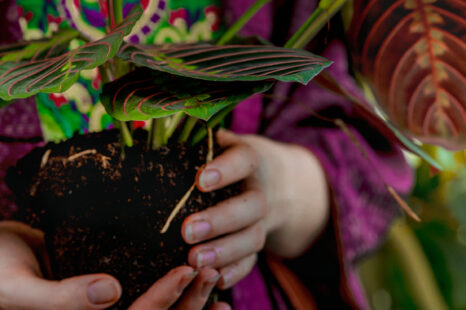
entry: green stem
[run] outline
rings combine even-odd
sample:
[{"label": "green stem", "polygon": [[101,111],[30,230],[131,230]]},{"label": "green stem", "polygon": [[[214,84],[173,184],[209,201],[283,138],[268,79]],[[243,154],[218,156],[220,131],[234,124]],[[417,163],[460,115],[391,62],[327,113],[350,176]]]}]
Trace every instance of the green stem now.
[{"label": "green stem", "polygon": [[441,293],[429,262],[418,240],[408,225],[399,221],[393,225],[387,240],[387,244],[396,256],[400,264],[406,281],[412,292],[412,295],[420,309],[431,310],[447,310],[448,307]]},{"label": "green stem", "polygon": [[184,115],[184,113],[183,112],[179,112],[177,113],[171,117],[169,125],[166,127],[165,131],[165,135],[164,139],[167,143],[175,131]]},{"label": "green stem", "polygon": [[223,45],[232,39],[237,33],[257,12],[259,10],[266,4],[272,0],[256,0],[238,20],[224,33],[222,37],[218,40],[217,45]]},{"label": "green stem", "polygon": [[123,19],[123,0],[113,0],[113,12],[114,16],[115,26],[118,26],[121,22]]},{"label": "green stem", "polygon": [[155,149],[166,144],[166,142],[164,138],[165,136],[165,123],[164,125],[165,119],[163,118],[158,118],[154,120],[155,122],[155,132],[153,132],[152,139],[152,149]]},{"label": "green stem", "polygon": [[178,142],[187,142],[191,133],[197,122],[197,118],[196,118],[189,116],[186,120],[184,124],[183,123],[183,128],[178,139]]},{"label": "green stem", "polygon": [[130,132],[128,128],[126,123],[121,121],[120,124],[120,130],[122,137],[122,141],[123,141],[125,146],[132,147],[133,145],[133,140]]},{"label": "green stem", "polygon": [[[207,123],[207,127],[209,128],[213,128],[219,124],[221,123],[221,121],[237,106],[234,104],[225,108],[213,116]],[[203,127],[196,131],[192,139],[192,144],[194,145],[198,143],[204,139],[207,135],[207,128],[203,126]]]},{"label": "green stem", "polygon": [[319,5],[313,13],[284,46],[286,48],[293,48],[295,49],[304,48],[325,25],[341,8],[348,0],[321,0]]}]

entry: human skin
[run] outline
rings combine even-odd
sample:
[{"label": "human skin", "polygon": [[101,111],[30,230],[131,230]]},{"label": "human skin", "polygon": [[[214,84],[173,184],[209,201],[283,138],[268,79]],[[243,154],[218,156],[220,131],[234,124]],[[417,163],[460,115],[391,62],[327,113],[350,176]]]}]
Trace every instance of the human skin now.
[{"label": "human skin", "polygon": [[[78,310],[91,310],[108,308],[120,298],[122,290],[118,280],[108,274],[97,274],[77,276],[59,281],[51,281],[43,279],[39,260],[45,263],[47,269],[47,260],[45,253],[43,233],[22,223],[5,221],[0,223],[0,310],[53,310],[57,309]],[[188,266],[182,266],[172,270],[166,275],[160,279],[132,304],[129,310],[148,310],[183,309],[202,310],[211,291],[219,279],[219,273],[211,268],[203,268],[198,271]],[[231,309],[226,303],[219,302],[213,305],[209,310],[220,310]],[[176,308],[170,308],[176,303]]]},{"label": "human skin", "polygon": [[[176,303],[176,309],[202,309],[210,292],[215,285],[222,289],[229,288],[247,275],[256,262],[257,253],[264,248],[277,255],[289,258],[298,256],[304,252],[323,228],[328,219],[329,207],[325,175],[319,162],[309,151],[301,146],[276,142],[256,135],[239,136],[227,131],[219,131],[217,141],[226,150],[206,166],[198,176],[197,185],[202,191],[213,191],[239,181],[244,181],[244,193],[229,199],[187,218],[182,225],[182,235],[186,242],[194,245],[188,256],[188,261],[192,267],[186,266],[175,268],[156,283],[131,306],[128,310],[152,309],[159,310],[168,309]],[[83,275],[59,281],[49,281],[42,278],[42,268],[47,269],[47,258],[44,246],[43,233],[22,223],[5,221],[0,223],[0,309],[11,310],[21,309],[26,310],[64,309],[77,310],[105,309],[115,303],[121,295],[121,286],[115,278],[106,274]],[[212,306],[213,310],[230,309],[227,304],[220,302]],[[104,283],[100,288],[95,283]]]},{"label": "human skin", "polygon": [[212,267],[219,270],[221,277],[217,286],[222,289],[230,288],[249,273],[256,261],[257,253],[264,248],[271,253],[286,258],[297,257],[307,250],[329,219],[329,195],[324,171],[319,161],[308,149],[297,145],[281,143],[256,135],[239,136],[222,129],[217,136],[217,143],[227,149],[207,165],[199,175],[197,185],[202,191],[213,191],[242,180],[246,189],[242,194],[220,203],[206,210],[189,216],[183,223],[182,234],[187,243],[196,244],[189,253],[188,262],[195,267]]}]

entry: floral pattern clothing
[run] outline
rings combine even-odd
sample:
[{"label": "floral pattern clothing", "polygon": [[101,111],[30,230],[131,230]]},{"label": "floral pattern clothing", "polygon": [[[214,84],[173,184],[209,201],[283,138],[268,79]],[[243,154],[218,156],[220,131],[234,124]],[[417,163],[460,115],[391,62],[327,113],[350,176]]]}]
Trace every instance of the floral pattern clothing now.
[{"label": "floral pattern clothing", "polygon": [[[223,33],[224,27],[220,19],[220,5],[219,0],[202,0],[198,1],[182,0],[124,0],[123,17],[129,14],[134,5],[141,3],[144,10],[142,18],[137,22],[132,31],[124,40],[133,43],[158,44],[182,42],[214,41]],[[48,141],[59,141],[71,137],[75,132],[84,133],[97,131],[112,128],[112,119],[106,113],[99,99],[101,88],[101,77],[96,69],[82,71],[76,84],[66,91],[59,94],[37,94],[36,99],[44,139]],[[92,40],[96,40],[104,36],[108,23],[112,2],[92,0],[16,0],[18,19],[23,39],[28,40],[38,39],[50,36],[58,30],[73,27]],[[70,47],[80,44],[80,40],[73,40]],[[136,122],[136,127],[145,126],[145,122]]]},{"label": "floral pattern clothing", "polygon": [[[306,86],[292,87],[288,84],[277,84],[273,92],[274,97],[266,106],[264,97],[256,95],[238,105],[234,112],[232,124],[234,130],[239,133],[261,133],[273,139],[305,146],[318,157],[326,173],[334,202],[331,227],[333,243],[326,243],[337,261],[325,259],[339,275],[340,287],[330,291],[324,286],[323,291],[329,294],[319,305],[323,309],[344,309],[325,307],[335,299],[336,291],[345,292],[351,306],[363,309],[369,308],[355,271],[359,259],[378,247],[393,218],[399,213],[399,208],[384,188],[383,181],[395,188],[400,194],[407,194],[412,184],[412,172],[404,160],[401,150],[376,133],[352,107],[351,103],[321,88],[312,82]],[[79,99],[71,94],[50,98],[46,95],[38,101],[37,110],[32,99],[18,101],[14,104],[0,110],[0,193],[0,217],[8,218],[14,210],[13,198],[3,181],[6,169],[33,147],[40,144],[35,138],[43,134],[48,139],[55,130],[62,132],[55,139],[66,137],[76,131],[94,130],[92,111],[98,106],[97,97],[100,82],[97,74],[85,73],[89,75],[81,78],[92,84],[80,84],[89,91]],[[279,291],[269,289],[267,274],[257,266],[250,274],[232,289],[234,309],[286,309],[287,305]],[[51,0],[38,11],[52,15],[47,25],[23,9],[1,11],[8,16],[3,20],[11,30],[9,35],[20,32],[12,26],[19,13],[19,20],[30,18],[26,29],[39,29],[43,34],[62,26],[61,15],[67,13],[50,7]],[[344,46],[334,41],[327,49],[325,56],[335,61],[330,72],[342,85],[353,92],[357,92],[357,88],[347,72],[346,56]],[[269,40],[273,35],[275,3],[270,3],[257,14],[242,30],[243,35],[259,35]],[[313,261],[314,252],[310,251],[300,259],[300,273],[306,275],[303,279],[309,288],[328,277],[329,272]],[[185,1],[187,10],[168,10],[174,17],[165,12],[164,19],[171,27],[193,29],[196,18],[203,15],[188,5],[198,1]],[[314,0],[294,0],[290,32],[294,31],[312,11],[316,4]],[[367,155],[363,155],[357,145],[342,131],[312,117],[315,112],[343,119]],[[254,0],[224,0],[225,19],[228,24],[237,19]],[[81,19],[97,30],[104,25],[88,22],[92,14],[105,17],[105,10],[98,12],[95,0],[81,1],[66,1],[76,6],[89,5],[89,11]],[[133,34],[139,39],[155,40],[157,34],[144,35],[143,27]],[[102,128],[109,125],[103,115],[95,123]],[[56,121],[63,115],[72,115],[71,120]],[[47,113],[53,128],[43,124]],[[2,43],[11,40],[7,37],[0,37]],[[323,277],[318,277],[318,269],[323,269]],[[141,1],[147,8],[153,2]],[[165,10],[173,7],[174,3],[167,3]],[[42,122],[42,133],[39,124],[38,113]],[[75,26],[81,22],[73,20]],[[220,31],[221,27],[210,30]],[[284,102],[283,97],[291,98]],[[48,112],[41,111],[44,106]],[[48,106],[41,101],[48,101]]]}]

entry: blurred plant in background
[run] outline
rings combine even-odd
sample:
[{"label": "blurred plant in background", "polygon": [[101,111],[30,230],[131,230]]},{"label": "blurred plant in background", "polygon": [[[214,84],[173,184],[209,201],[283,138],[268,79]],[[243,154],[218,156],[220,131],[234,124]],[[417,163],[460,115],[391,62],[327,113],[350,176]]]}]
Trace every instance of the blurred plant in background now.
[{"label": "blurred plant in background", "polygon": [[363,262],[360,271],[370,301],[374,310],[402,309],[407,310],[413,309],[432,310],[450,309],[459,310],[466,309],[466,151],[451,152],[439,147],[428,146],[424,149],[442,164],[445,169],[441,172],[433,171],[425,161],[412,160],[417,176],[417,181],[409,201],[412,208],[420,215],[422,222],[418,223],[406,218],[395,223],[385,243],[379,251]]}]

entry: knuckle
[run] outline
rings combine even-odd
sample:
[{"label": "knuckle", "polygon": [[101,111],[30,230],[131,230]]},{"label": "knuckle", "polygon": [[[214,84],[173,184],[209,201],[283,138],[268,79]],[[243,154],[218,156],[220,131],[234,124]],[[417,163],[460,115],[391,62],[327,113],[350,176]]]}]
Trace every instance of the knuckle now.
[{"label": "knuckle", "polygon": [[267,215],[269,211],[269,207],[267,201],[265,193],[264,194],[263,190],[255,190],[254,193],[256,197],[257,201],[259,214],[262,218],[266,216]]},{"label": "knuckle", "polygon": [[255,249],[258,251],[262,250],[264,248],[266,239],[265,229],[262,223],[258,223],[255,228],[255,232],[254,230],[255,236]]},{"label": "knuckle", "polygon": [[249,159],[250,163],[250,167],[252,171],[258,170],[257,169],[259,165],[259,156],[255,149],[251,146],[248,144],[243,144],[243,147],[246,154]]}]

